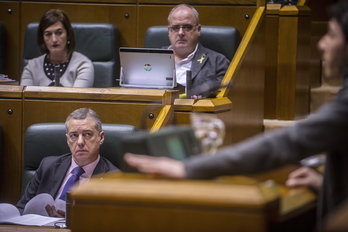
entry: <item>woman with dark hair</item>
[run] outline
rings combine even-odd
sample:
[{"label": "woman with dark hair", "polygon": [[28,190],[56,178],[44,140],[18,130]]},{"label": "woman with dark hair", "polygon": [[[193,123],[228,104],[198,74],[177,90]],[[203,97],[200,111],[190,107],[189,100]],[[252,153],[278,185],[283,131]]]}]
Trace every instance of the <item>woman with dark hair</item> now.
[{"label": "woman with dark hair", "polygon": [[20,84],[24,86],[53,86],[76,87],[92,87],[94,82],[94,67],[91,61],[84,55],[75,51],[75,42],[74,33],[70,22],[67,16],[62,10],[56,9],[51,9],[44,14],[40,21],[38,29],[38,44],[42,55],[29,61],[28,64],[23,71]]}]

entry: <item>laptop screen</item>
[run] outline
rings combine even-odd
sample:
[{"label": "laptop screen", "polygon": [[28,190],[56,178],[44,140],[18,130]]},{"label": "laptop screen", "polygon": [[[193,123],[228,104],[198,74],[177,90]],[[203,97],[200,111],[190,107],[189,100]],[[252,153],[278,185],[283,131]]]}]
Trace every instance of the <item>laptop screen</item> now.
[{"label": "laptop screen", "polygon": [[164,49],[142,48],[126,48],[122,47],[119,49],[120,55],[121,70],[120,77],[120,85],[124,87],[151,88],[165,88],[170,89],[176,87],[176,79],[175,62],[173,50]]}]

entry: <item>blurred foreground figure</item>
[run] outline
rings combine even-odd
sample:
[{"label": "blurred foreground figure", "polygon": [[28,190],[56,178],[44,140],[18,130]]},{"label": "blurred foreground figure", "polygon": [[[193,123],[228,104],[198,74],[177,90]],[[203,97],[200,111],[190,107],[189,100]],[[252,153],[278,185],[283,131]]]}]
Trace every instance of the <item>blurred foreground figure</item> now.
[{"label": "blurred foreground figure", "polygon": [[260,135],[233,146],[229,146],[219,150],[215,156],[197,156],[184,162],[161,157],[159,158],[127,154],[124,159],[131,165],[146,173],[153,173],[175,178],[207,179],[225,175],[237,175],[263,171],[289,164],[294,163],[309,156],[321,153],[327,153],[323,185],[319,191],[318,210],[319,221],[328,214],[335,210],[338,205],[348,196],[348,82],[347,74],[348,62],[348,0],[338,2],[330,9],[331,18],[328,24],[328,30],[318,43],[318,49],[322,52],[323,68],[323,75],[327,78],[343,78],[343,86],[337,96],[332,102],[328,103],[306,119],[297,123],[293,126],[269,133]]}]

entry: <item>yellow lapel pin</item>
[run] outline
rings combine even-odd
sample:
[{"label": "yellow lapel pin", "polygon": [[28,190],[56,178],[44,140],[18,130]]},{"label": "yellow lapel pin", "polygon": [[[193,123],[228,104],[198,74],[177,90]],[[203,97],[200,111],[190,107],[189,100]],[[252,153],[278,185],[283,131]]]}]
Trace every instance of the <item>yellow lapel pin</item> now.
[{"label": "yellow lapel pin", "polygon": [[207,55],[203,54],[200,59],[196,60],[201,63],[203,62],[203,60],[207,57],[205,56]]}]

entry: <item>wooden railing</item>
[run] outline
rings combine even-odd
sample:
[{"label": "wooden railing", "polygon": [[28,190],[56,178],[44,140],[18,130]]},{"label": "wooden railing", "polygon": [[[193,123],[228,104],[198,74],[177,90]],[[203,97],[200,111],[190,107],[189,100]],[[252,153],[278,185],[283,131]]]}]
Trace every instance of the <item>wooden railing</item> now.
[{"label": "wooden railing", "polygon": [[292,120],[298,117],[306,116],[309,112],[309,92],[310,44],[311,40],[310,36],[311,28],[310,10],[307,6],[299,5],[298,6],[292,5],[268,4],[266,18],[266,47],[265,66],[266,70],[265,75],[265,99],[264,106],[266,119]]},{"label": "wooden railing", "polygon": [[247,54],[247,50],[252,46],[252,41],[256,36],[260,26],[262,25],[263,20],[265,16],[265,6],[260,6],[256,11],[247,29],[245,34],[242,39],[238,48],[234,56],[230,66],[227,71],[221,85],[226,87],[222,88],[220,93],[216,97],[227,97],[233,83],[233,81],[239,74],[239,70],[242,65],[242,61]]}]

